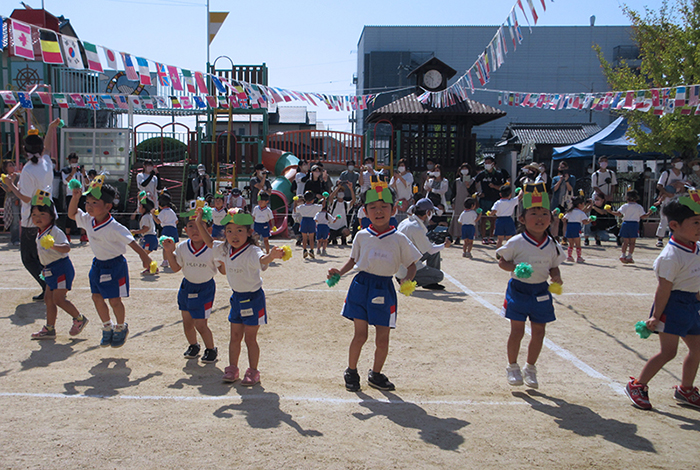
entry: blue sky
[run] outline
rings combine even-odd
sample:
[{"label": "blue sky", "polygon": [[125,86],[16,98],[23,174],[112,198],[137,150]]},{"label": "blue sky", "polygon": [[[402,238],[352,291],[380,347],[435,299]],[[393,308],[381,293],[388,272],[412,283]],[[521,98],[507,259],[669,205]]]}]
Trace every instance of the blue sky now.
[{"label": "blue sky", "polygon": [[[237,64],[268,64],[270,85],[295,90],[336,94],[355,94],[351,76],[356,72],[357,56],[356,47],[364,25],[501,25],[517,0],[491,0],[487,2],[467,0],[420,1],[410,0],[356,0],[349,2],[305,0],[266,0],[259,2],[236,2],[220,0],[210,0],[210,11],[230,11],[229,16],[211,45],[211,57],[228,56]],[[54,14],[69,18],[80,39],[168,64],[203,71],[206,63],[206,0],[44,0],[45,8]],[[588,25],[590,16],[596,15],[596,25],[626,25],[630,23],[621,10],[623,3],[635,10],[658,9],[662,0],[632,0],[625,2],[614,0],[546,0],[548,11],[542,12],[541,0],[533,0],[539,16],[538,25],[550,26],[567,25]],[[319,120],[334,130],[348,131],[347,113],[332,112],[317,107]],[[1,13],[8,16],[13,8],[23,8],[18,1],[14,3],[6,2]],[[30,7],[41,8],[40,0],[24,0]],[[523,6],[528,9],[526,0],[522,0]],[[528,33],[524,27],[526,42]]]}]

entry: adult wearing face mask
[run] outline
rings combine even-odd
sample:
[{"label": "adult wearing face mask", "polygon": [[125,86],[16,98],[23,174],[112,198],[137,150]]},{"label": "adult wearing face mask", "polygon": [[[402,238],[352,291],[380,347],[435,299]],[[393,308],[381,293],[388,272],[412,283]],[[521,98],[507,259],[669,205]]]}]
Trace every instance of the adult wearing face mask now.
[{"label": "adult wearing face mask", "polygon": [[323,179],[323,173],[321,169],[318,165],[313,165],[309,174],[305,179],[305,190],[310,191],[315,195],[317,200],[323,198],[322,194],[326,191],[325,181]]},{"label": "adult wearing face mask", "polygon": [[690,162],[690,166],[691,170],[692,170],[688,176],[688,183],[696,189],[700,189],[700,159],[696,159]]},{"label": "adult wearing face mask", "polygon": [[303,180],[308,174],[309,170],[309,163],[305,161],[301,161],[298,165],[298,169],[295,176],[296,190],[296,196],[303,197],[305,190],[305,184]]},{"label": "adult wearing face mask", "polygon": [[8,181],[9,185],[2,188],[10,191],[21,200],[21,220],[20,249],[22,262],[25,268],[41,287],[41,293],[32,298],[36,301],[44,300],[45,282],[40,277],[43,267],[39,259],[36,238],[38,234],[38,229],[31,220],[31,200],[37,191],[41,190],[51,193],[52,189],[54,168],[51,158],[48,154],[53,147],[54,135],[61,119],[56,119],[50,123],[46,136],[46,143],[34,129],[30,130],[24,141],[25,152],[28,160],[21,171],[17,187],[12,181]]},{"label": "adult wearing face mask", "polygon": [[576,185],[576,178],[569,173],[569,167],[567,161],[560,161],[558,168],[558,174],[552,180],[552,189],[550,197],[550,206],[553,211],[553,216],[551,226],[551,232],[558,241],[559,237],[559,232],[560,220],[558,216],[554,211],[558,208],[560,212],[566,213],[572,208],[573,192]]},{"label": "adult wearing face mask", "polygon": [[447,207],[446,196],[445,196],[449,188],[449,182],[443,177],[440,165],[436,164],[432,172],[429,172],[429,178],[426,182],[423,188],[427,197],[432,201],[434,205],[442,205],[442,207]]},{"label": "adult wearing face mask", "polygon": [[538,169],[538,173],[535,179],[535,184],[540,183],[544,183],[547,188],[548,185],[549,177],[547,173],[547,169],[545,165],[542,163],[540,163],[537,168]]},{"label": "adult wearing face mask", "polygon": [[685,191],[684,187],[687,181],[687,175],[682,171],[684,163],[681,157],[674,157],[671,162],[671,167],[661,173],[660,177],[657,183],[658,198],[656,202],[659,207],[658,213],[662,215],[656,232],[657,240],[656,247],[663,247],[663,239],[668,229],[668,220],[663,214],[663,209],[666,204],[682,195]]},{"label": "adult wearing face mask", "polygon": [[329,196],[328,210],[331,220],[329,223],[330,232],[329,239],[332,245],[336,245],[338,237],[340,237],[341,245],[347,245],[347,238],[350,234],[350,230],[348,229],[350,216],[350,210],[353,206],[355,202],[355,196],[354,189],[351,188],[352,194],[350,202],[345,200],[343,194],[344,194],[342,185],[338,182],[337,186]]},{"label": "adult wearing face mask", "polygon": [[407,217],[406,212],[412,203],[413,199],[413,189],[414,179],[412,174],[408,170],[406,159],[400,159],[397,164],[397,170],[392,177],[388,185],[395,190],[397,198],[397,205],[398,211],[396,216],[399,221],[404,219]]},{"label": "adult wearing face mask", "polygon": [[[491,209],[493,205],[500,197],[499,188],[509,180],[509,174],[504,170],[499,170],[495,164],[495,160],[491,157],[484,158],[484,169],[477,174],[474,180],[479,197],[479,206],[482,210],[484,214]],[[487,244],[495,244],[494,236],[488,237],[485,229],[487,218],[481,217],[481,232],[483,239],[482,243]],[[491,221],[490,231],[492,236],[495,224]]]},{"label": "adult wearing face mask", "polygon": [[[72,198],[72,191],[68,186],[69,182],[74,179],[80,182],[85,189],[90,183],[83,165],[79,165],[79,158],[77,154],[73,152],[68,155],[68,161],[69,165],[61,169],[62,180],[65,186],[65,207],[68,207]],[[71,232],[74,234],[79,231],[75,221],[66,216],[65,233],[70,238]],[[88,241],[84,231],[80,230],[81,235],[80,240],[83,243]],[[81,197],[79,206],[83,211],[85,208],[85,197]]]},{"label": "adult wearing face mask", "polygon": [[614,172],[608,169],[608,158],[604,156],[599,158],[599,169],[592,174],[591,179],[591,185],[593,192],[591,198],[596,191],[604,194],[606,202],[612,202],[617,183],[616,176]]},{"label": "adult wearing face mask", "polygon": [[359,181],[361,192],[368,190],[371,186],[371,177],[380,174],[374,168],[374,158],[370,157],[366,157],[363,162],[363,166],[361,167],[361,171]]},{"label": "adult wearing face mask", "polygon": [[343,196],[345,201],[351,201],[354,197],[355,191],[359,184],[360,174],[355,169],[355,162],[351,160],[346,163],[346,170],[341,173],[338,182],[341,186]]},{"label": "adult wearing face mask", "polygon": [[270,194],[272,189],[271,184],[267,178],[269,172],[265,169],[264,164],[260,163],[255,165],[254,169],[254,173],[249,182],[251,193],[251,208],[255,207],[258,202],[258,194],[261,190]]},{"label": "adult wearing face mask", "polygon": [[473,194],[474,182],[471,169],[468,163],[463,163],[460,167],[457,173],[457,177],[454,182],[452,192],[453,196],[452,203],[453,214],[449,229],[449,233],[458,245],[461,235],[461,225],[458,221],[458,216],[464,208],[464,201]]},{"label": "adult wearing face mask", "polygon": [[[409,211],[413,214],[400,223],[396,230],[407,236],[423,256],[416,264],[417,271],[414,279],[418,287],[434,290],[443,290],[444,286],[440,284],[444,277],[441,268],[440,250],[450,246],[450,240],[446,239],[444,244],[435,245],[428,239],[426,224],[436,210],[429,198],[422,198]],[[406,268],[402,266],[396,274],[397,279],[403,279],[406,275]]]},{"label": "adult wearing face mask", "polygon": [[142,172],[138,173],[136,179],[139,191],[146,191],[148,199],[154,203],[154,207],[158,207],[157,202],[158,195],[157,192],[159,184],[158,172],[157,169],[154,165],[152,160],[148,159],[143,162]]},{"label": "adult wearing face mask", "polygon": [[435,167],[435,163],[432,159],[428,158],[426,161],[426,170],[422,172],[421,172],[420,176],[419,185],[419,190],[423,188],[426,182],[430,177],[429,173],[433,171]]}]

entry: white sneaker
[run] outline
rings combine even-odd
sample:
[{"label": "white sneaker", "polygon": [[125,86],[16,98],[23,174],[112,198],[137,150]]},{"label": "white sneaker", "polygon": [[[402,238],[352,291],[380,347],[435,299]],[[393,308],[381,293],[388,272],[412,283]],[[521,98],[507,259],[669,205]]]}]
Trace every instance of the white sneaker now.
[{"label": "white sneaker", "polygon": [[524,381],[527,386],[534,389],[538,389],[538,383],[536,374],[537,372],[535,365],[526,364],[524,368]]},{"label": "white sneaker", "polygon": [[656,245],[656,247],[662,247],[664,246],[663,241],[664,240],[657,240]]},{"label": "white sneaker", "polygon": [[169,263],[168,260],[163,260],[162,264],[161,262],[161,267],[165,268],[169,267]]},{"label": "white sneaker", "polygon": [[508,381],[509,385],[516,386],[523,385],[523,379],[519,365],[516,363],[511,364],[506,368]]}]

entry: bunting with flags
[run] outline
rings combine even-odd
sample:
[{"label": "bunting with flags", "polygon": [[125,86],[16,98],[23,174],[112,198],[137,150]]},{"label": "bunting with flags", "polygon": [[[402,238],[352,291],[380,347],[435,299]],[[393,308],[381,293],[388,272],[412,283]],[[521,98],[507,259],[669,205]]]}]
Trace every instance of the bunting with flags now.
[{"label": "bunting with flags", "polygon": [[40,43],[42,54],[42,59],[44,63],[51,64],[63,64],[64,62],[58,41],[57,34],[53,31],[40,28],[39,31]]},{"label": "bunting with flags", "polygon": [[31,26],[11,19],[10,21],[12,33],[11,35],[12,41],[12,46],[11,50],[13,55],[19,57],[29,60],[34,60],[34,56]]},{"label": "bunting with flags", "polygon": [[103,70],[97,50],[97,46],[88,42],[84,41],[82,42],[88,64],[88,69],[97,72],[103,72]]}]

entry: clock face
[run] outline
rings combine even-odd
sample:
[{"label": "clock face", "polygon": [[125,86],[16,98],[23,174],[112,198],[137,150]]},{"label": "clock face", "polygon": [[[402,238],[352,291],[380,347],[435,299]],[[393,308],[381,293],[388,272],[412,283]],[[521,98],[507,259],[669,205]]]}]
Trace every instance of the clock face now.
[{"label": "clock face", "polygon": [[432,89],[436,89],[442,84],[443,78],[442,74],[437,70],[433,69],[426,72],[423,77],[423,83],[426,88]]}]

